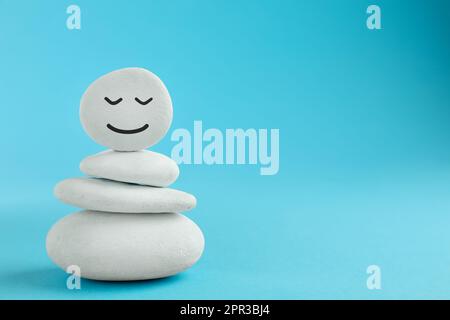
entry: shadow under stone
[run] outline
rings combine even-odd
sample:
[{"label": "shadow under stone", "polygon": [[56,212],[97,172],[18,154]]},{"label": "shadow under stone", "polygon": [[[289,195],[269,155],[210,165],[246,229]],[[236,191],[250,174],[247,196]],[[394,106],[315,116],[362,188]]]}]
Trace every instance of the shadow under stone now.
[{"label": "shadow under stone", "polygon": [[85,279],[81,279],[81,290],[69,290],[67,287],[67,279],[71,275],[56,267],[47,267],[25,270],[20,270],[11,272],[7,272],[0,275],[0,284],[4,289],[0,296],[1,299],[14,299],[18,298],[25,299],[81,299],[91,297],[95,295],[95,299],[102,299],[103,292],[109,299],[111,293],[115,293],[115,298],[121,298],[121,294],[132,293],[136,294],[139,291],[141,300],[146,298],[145,292],[151,292],[160,288],[170,286],[182,280],[186,275],[180,274],[164,278],[150,280],[132,281],[101,281]]}]

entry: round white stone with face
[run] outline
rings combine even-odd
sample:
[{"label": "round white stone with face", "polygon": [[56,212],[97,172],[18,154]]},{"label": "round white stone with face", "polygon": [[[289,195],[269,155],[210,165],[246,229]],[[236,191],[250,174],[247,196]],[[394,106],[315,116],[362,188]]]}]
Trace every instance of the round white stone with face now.
[{"label": "round white stone with face", "polygon": [[173,113],[171,99],[167,90],[162,82],[156,75],[145,69],[139,68],[126,68],[111,72],[99,78],[90,85],[82,97],[80,105],[80,118],[84,129],[93,140],[102,145],[117,151],[136,151],[150,147],[162,139],[167,132],[171,124]]}]

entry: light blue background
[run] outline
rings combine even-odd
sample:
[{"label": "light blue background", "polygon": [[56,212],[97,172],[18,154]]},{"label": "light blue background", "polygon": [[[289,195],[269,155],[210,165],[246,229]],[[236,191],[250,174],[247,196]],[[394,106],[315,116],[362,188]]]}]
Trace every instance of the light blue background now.
[{"label": "light blue background", "polygon": [[[0,98],[1,118],[0,253],[0,298],[119,299],[222,299],[403,298],[450,298],[450,5],[449,1],[275,0],[131,1],[74,1],[82,10],[82,30],[70,31],[65,26],[69,1],[0,1]],[[169,279],[132,283],[106,283],[83,280],[81,291],[70,291],[65,288],[66,274],[51,263],[45,253],[45,235],[55,221],[76,210],[58,202],[52,195],[52,187],[63,178],[81,175],[77,166],[83,157],[102,150],[83,132],[78,117],[79,100],[86,87],[100,75],[129,65],[148,68],[163,78],[174,100],[174,120],[172,128],[192,128],[194,120],[202,120],[204,128],[280,128],[280,172],[274,176],[260,176],[258,166],[181,166],[181,175],[174,187],[196,194],[199,206],[187,215],[202,227],[207,242],[203,258],[192,269]],[[382,7],[382,31],[369,31],[366,27],[366,7],[374,2]],[[382,269],[382,291],[368,291],[366,268],[373,263]],[[153,149],[169,155],[173,144],[168,136]]]}]

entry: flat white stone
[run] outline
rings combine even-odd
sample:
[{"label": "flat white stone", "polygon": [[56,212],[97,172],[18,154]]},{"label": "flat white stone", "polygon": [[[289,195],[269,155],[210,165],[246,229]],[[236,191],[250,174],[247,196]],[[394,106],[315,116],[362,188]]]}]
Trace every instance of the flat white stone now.
[{"label": "flat white stone", "polygon": [[75,265],[80,268],[82,278],[110,281],[123,281],[153,279],[170,276],[180,272],[192,266],[201,256],[204,248],[204,237],[198,226],[185,216],[176,213],[162,214],[126,214],[89,211],[82,211],[67,216],[60,220],[52,227],[47,236],[46,245],[48,255],[54,263],[66,271],[68,266]]},{"label": "flat white stone", "polygon": [[62,181],[56,185],[54,192],[55,196],[63,202],[84,209],[111,212],[138,213],[153,213],[180,212],[190,210],[196,206],[196,198],[188,193],[173,189],[167,188],[162,188],[130,184],[101,179],[91,178],[71,178]]},{"label": "flat white stone", "polygon": [[91,176],[129,183],[133,183],[152,186],[166,187],[173,183],[177,178],[179,174],[179,169],[177,164],[170,158],[162,154],[146,150],[133,152],[121,152],[109,150],[85,158],[80,164],[80,170],[84,173]]}]

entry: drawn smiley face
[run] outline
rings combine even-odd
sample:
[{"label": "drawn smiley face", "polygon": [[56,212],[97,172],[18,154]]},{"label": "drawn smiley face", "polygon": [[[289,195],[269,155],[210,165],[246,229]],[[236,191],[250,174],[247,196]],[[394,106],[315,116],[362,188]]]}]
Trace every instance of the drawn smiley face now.
[{"label": "drawn smiley face", "polygon": [[160,79],[148,70],[140,68],[126,68],[111,72],[95,80],[88,88],[81,99],[80,108],[80,117],[83,128],[92,139],[102,145],[117,151],[135,151],[144,149],[153,145],[165,136],[171,124],[173,113],[171,99],[166,88]]}]

